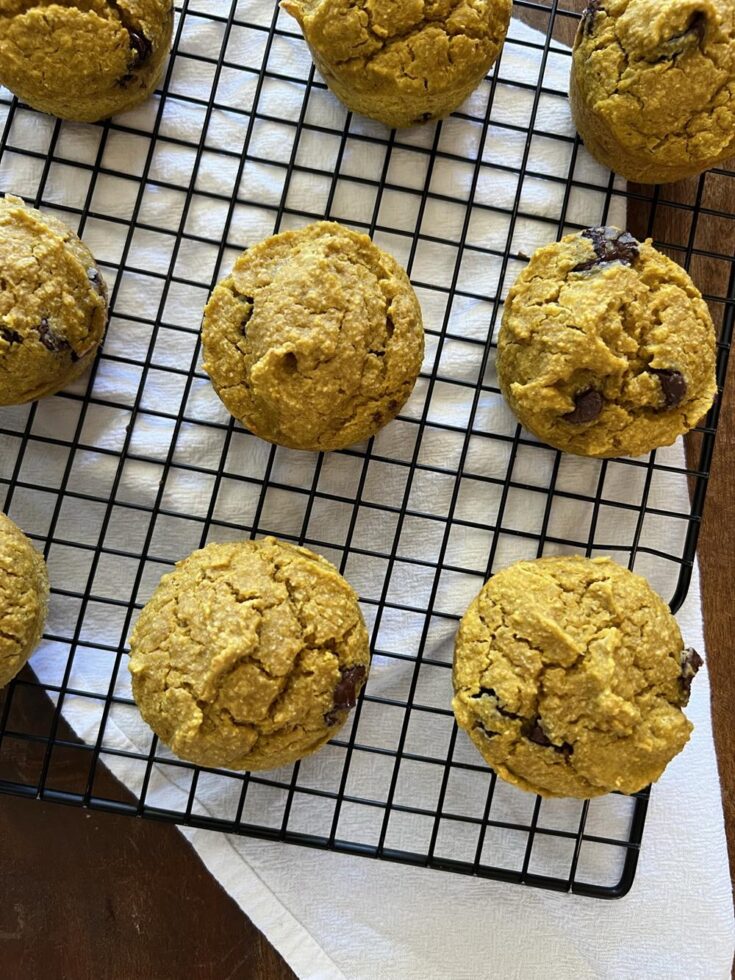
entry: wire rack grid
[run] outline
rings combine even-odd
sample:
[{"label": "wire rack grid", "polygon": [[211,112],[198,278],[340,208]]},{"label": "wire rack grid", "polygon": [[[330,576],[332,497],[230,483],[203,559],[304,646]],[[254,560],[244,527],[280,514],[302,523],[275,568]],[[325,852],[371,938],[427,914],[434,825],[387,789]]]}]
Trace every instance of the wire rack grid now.
[{"label": "wire rack grid", "polygon": [[[541,33],[515,25],[491,77],[456,115],[442,123],[397,134],[345,112],[315,75],[302,38],[271,0],[184,0],[177,18],[173,56],[157,98],[123,118],[96,126],[61,124],[0,93],[0,187],[63,217],[86,238],[112,286],[112,318],[104,350],[91,376],[37,405],[0,410],[0,498],[9,514],[44,547],[53,583],[47,634],[32,663],[6,691],[0,712],[0,791],[599,897],[620,897],[633,882],[649,793],[592,801],[543,801],[498,782],[455,728],[450,708],[452,641],[458,618],[489,573],[517,558],[556,553],[610,554],[647,575],[678,609],[688,588],[712,451],[717,408],[699,429],[699,461],[689,469],[675,448],[643,460],[575,461],[529,438],[502,404],[494,371],[494,341],[505,292],[533,248],[572,230],[618,217],[634,202],[644,231],[655,235],[663,214],[675,213],[680,233],[658,243],[713,286],[707,295],[720,332],[719,381],[724,382],[735,298],[735,261],[701,237],[705,226],[733,227],[721,190],[735,175],[725,169],[704,176],[678,198],[663,189],[628,189],[589,158],[565,120],[569,52],[554,39],[571,35],[581,4],[519,0],[514,13]],[[274,773],[247,774],[197,769],[174,758],[142,725],[130,696],[125,645],[134,616],[170,564],[208,541],[269,534],[310,546],[334,561],[358,590],[373,639],[373,672],[349,725],[318,756]],[[210,289],[243,248],[270,233],[327,216],[368,232],[407,266],[427,317],[427,357],[415,395],[398,420],[365,445],[323,457],[262,444],[227,417],[200,369],[199,318]],[[690,480],[692,507],[660,508],[658,488]],[[24,705],[41,690],[54,708],[31,725]],[[78,762],[73,780],[62,760]]]}]

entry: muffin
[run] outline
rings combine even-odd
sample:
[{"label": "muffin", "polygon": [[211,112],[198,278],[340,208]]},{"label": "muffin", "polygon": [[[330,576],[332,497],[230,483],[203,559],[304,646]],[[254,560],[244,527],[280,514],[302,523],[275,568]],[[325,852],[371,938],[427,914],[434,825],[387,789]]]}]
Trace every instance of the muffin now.
[{"label": "muffin", "polygon": [[683,749],[693,728],[681,709],[688,703],[692,679],[703,661],[694,650],[685,650],[677,623],[664,602],[643,578],[606,559],[558,557],[519,562],[494,576],[470,606],[461,623],[455,647],[453,708],[459,726],[466,731],[486,762],[507,782],[543,796],[588,798],[614,791],[633,794],[660,777],[668,763]]},{"label": "muffin", "polygon": [[281,0],[281,7],[299,22],[317,67],[333,92],[348,108],[397,129],[449,115],[480,85],[499,55],[510,21],[511,0],[401,0],[378,0],[359,6],[349,0]]},{"label": "muffin", "polygon": [[671,443],[698,423],[711,407],[716,391],[715,332],[707,306],[686,272],[647,242],[639,243],[631,234],[608,227],[589,229],[537,250],[508,294],[499,338],[497,368],[502,392],[523,425],[549,445],[571,453],[595,457],[636,456]]},{"label": "muffin", "polygon": [[75,233],[57,219],[26,206],[20,198],[10,196],[0,199],[0,335],[0,405],[22,404],[59,391],[90,367],[104,335],[108,318],[107,290],[92,254]]},{"label": "muffin", "polygon": [[372,436],[401,410],[413,390],[423,360],[424,340],[420,306],[406,274],[394,259],[375,246],[369,238],[334,223],[320,222],[299,230],[276,235],[246,251],[236,262],[231,275],[217,285],[205,310],[202,332],[204,366],[226,408],[252,432],[270,442],[296,449],[316,451],[340,449]]},{"label": "muffin", "polygon": [[58,3],[53,0],[37,0],[33,3],[4,0],[0,18],[0,83],[32,107],[64,119],[91,123],[132,108],[147,98],[160,80],[171,43],[173,24],[173,0],[87,0],[83,3]]},{"label": "muffin", "polygon": [[18,527],[4,514],[0,512],[0,688],[4,687],[22,668],[41,639],[46,617],[49,593],[49,584],[45,561]]},{"label": "muffin", "polygon": [[261,770],[281,767],[316,751],[343,726],[368,675],[370,657],[367,632],[355,593],[333,566],[310,551],[269,539],[212,545],[189,556],[164,578],[141,614],[131,638],[130,667],[134,697],[145,721],[178,756],[200,765],[241,770]]},{"label": "muffin", "polygon": [[696,175],[735,154],[735,4],[727,0],[590,0],[575,39],[570,89],[571,103],[576,126],[588,150],[598,161],[629,180],[644,183],[664,183]]}]

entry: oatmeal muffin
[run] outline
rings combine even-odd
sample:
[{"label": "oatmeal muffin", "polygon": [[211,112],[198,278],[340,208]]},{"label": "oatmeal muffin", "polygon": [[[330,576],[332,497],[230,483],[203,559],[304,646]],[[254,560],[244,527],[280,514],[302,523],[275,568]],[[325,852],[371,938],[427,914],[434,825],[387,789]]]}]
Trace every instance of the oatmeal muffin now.
[{"label": "oatmeal muffin", "polygon": [[488,764],[506,781],[543,796],[588,798],[614,791],[633,794],[659,778],[667,765],[686,745],[693,727],[681,709],[688,703],[691,683],[702,662],[696,651],[684,649],[680,631],[668,607],[645,580],[607,559],[556,557],[516,563],[493,577],[470,606],[461,623],[455,650],[453,707],[459,726],[466,731]]},{"label": "oatmeal muffin", "polygon": [[574,44],[570,95],[575,124],[587,148],[598,161],[629,180],[644,183],[665,183],[696,175],[735,154],[735,4],[727,0],[590,0]]},{"label": "oatmeal muffin", "polygon": [[354,0],[281,0],[281,6],[299,22],[317,67],[333,92],[349,109],[375,119],[391,127],[406,127],[444,117],[456,109],[481,83],[497,58],[508,30],[512,0],[380,0],[370,0],[368,4]]},{"label": "oatmeal muffin", "polygon": [[368,238],[334,223],[320,222],[303,229],[276,235],[246,251],[237,261],[231,274],[216,287],[206,308],[202,331],[204,366],[227,409],[256,435],[273,443],[301,450],[326,451],[343,448],[372,436],[401,410],[414,388],[423,358],[424,338],[419,302],[402,267]]},{"label": "oatmeal muffin", "polygon": [[69,3],[52,0],[0,0],[0,83],[33,107],[61,118],[83,122],[94,122],[132,108],[147,98],[160,80],[171,43],[173,24],[173,0],[90,0]]},{"label": "oatmeal muffin", "polygon": [[20,198],[10,196],[0,199],[0,341],[0,405],[21,404],[59,391],[91,366],[104,335],[108,318],[107,289],[91,253],[77,235],[57,219],[26,206]]},{"label": "oatmeal muffin", "polygon": [[130,667],[134,697],[147,724],[180,757],[200,765],[241,770],[277,769],[316,751],[342,728],[366,680],[370,662],[368,636],[355,593],[332,565],[308,550],[271,539],[210,545],[183,560],[161,583],[141,614],[131,638]]},{"label": "oatmeal muffin", "polygon": [[711,407],[717,389],[715,371],[715,332],[708,308],[687,272],[651,245],[613,227],[592,228],[537,250],[507,296],[498,345],[498,374],[502,392],[524,426],[550,445],[571,453],[598,457],[637,456],[671,443],[698,423]]}]

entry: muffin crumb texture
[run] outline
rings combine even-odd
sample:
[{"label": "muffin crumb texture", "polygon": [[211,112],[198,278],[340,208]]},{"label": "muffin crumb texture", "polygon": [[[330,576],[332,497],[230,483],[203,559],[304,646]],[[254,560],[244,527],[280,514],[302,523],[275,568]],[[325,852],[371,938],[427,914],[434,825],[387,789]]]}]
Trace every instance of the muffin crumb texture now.
[{"label": "muffin crumb texture", "polygon": [[5,515],[0,512],[0,688],[4,687],[24,665],[40,640],[45,622],[49,592],[48,576],[44,559],[18,527]]},{"label": "muffin crumb texture", "polygon": [[178,756],[201,765],[244,770],[275,769],[316,751],[343,726],[366,680],[370,659],[367,633],[355,593],[332,565],[309,551],[268,538],[261,541],[210,545],[179,563],[174,572],[166,575],[142,612],[131,638],[130,668],[134,695],[144,719]]},{"label": "muffin crumb texture", "polygon": [[281,6],[299,21],[316,64],[334,93],[351,109],[394,127],[406,127],[448,115],[481,83],[499,54],[510,21],[511,0],[377,0],[281,0]]},{"label": "muffin crumb texture", "polygon": [[594,797],[614,790],[634,794],[656,779],[689,739],[692,726],[681,709],[689,700],[691,680],[703,661],[694,650],[685,650],[678,626],[668,607],[644,579],[605,558],[557,557],[517,563],[493,577],[467,611],[460,626],[455,653],[453,706],[456,718],[490,766],[508,782],[545,796]]},{"label": "muffin crumb texture", "polygon": [[714,326],[706,304],[686,271],[651,245],[613,227],[592,228],[537,250],[507,296],[498,346],[498,375],[503,393],[522,423],[546,443],[568,452],[598,457],[637,456],[669,444],[696,425],[711,407],[716,391]]}]

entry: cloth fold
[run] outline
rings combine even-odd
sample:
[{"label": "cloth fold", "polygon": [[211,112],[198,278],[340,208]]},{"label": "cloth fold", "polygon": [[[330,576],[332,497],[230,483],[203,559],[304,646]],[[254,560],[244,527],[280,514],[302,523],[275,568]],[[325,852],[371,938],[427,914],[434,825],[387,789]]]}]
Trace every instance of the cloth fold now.
[{"label": "cloth fold", "polygon": [[[34,155],[5,152],[0,159],[1,185],[34,201],[41,185],[44,203],[71,222],[88,197],[92,212],[81,231],[112,280],[134,214],[132,247],[119,277],[114,315],[88,406],[64,396],[37,405],[28,442],[0,434],[0,477],[11,478],[22,450],[21,480],[8,511],[27,531],[45,540],[55,491],[66,488],[48,551],[53,594],[47,639],[31,663],[42,684],[60,685],[70,661],[62,712],[81,738],[101,746],[103,762],[150,806],[232,821],[241,803],[242,778],[203,771],[196,780],[161,747],[150,772],[146,763],[152,737],[131,702],[126,659],[115,656],[130,633],[132,604],[144,602],[170,564],[208,540],[235,539],[251,529],[299,539],[337,563],[361,595],[376,650],[337,820],[334,797],[343,774],[350,730],[301,766],[288,817],[289,831],[329,835],[373,845],[384,828],[386,847],[426,854],[452,736],[450,669],[455,621],[481,586],[492,546],[495,569],[541,552],[609,554],[626,564],[636,543],[635,567],[669,600],[677,587],[689,505],[681,446],[662,450],[652,471],[641,461],[605,462],[561,456],[527,439],[515,445],[516,421],[497,393],[493,358],[479,377],[497,296],[505,294],[526,255],[572,226],[626,222],[622,186],[574,144],[566,99],[569,54],[514,19],[499,66],[487,135],[480,125],[492,88],[487,82],[467,101],[466,113],[444,121],[433,158],[434,126],[400,134],[393,140],[369,120],[353,118],[321,87],[312,88],[304,111],[304,84],[311,67],[304,41],[288,32],[267,43],[272,0],[241,0],[237,23],[226,33],[207,0],[189,3],[160,132],[145,172],[156,105],[144,106],[105,134],[101,172],[89,183],[102,129],[67,125],[18,109],[9,132],[10,145],[83,165],[43,167]],[[302,977],[311,978],[631,978],[725,978],[733,956],[733,923],[722,814],[709,716],[706,670],[695,681],[690,711],[696,734],[653,791],[636,882],[626,899],[608,902],[200,830],[183,831],[211,871]],[[423,376],[403,416],[380,433],[368,461],[362,447],[323,458],[272,448],[234,427],[201,370],[196,343],[201,310],[212,282],[242,248],[272,232],[279,211],[283,230],[323,216],[365,227],[376,217],[375,240],[409,266],[425,312],[428,346]],[[456,737],[435,852],[453,860],[473,860],[490,776],[467,739]],[[534,798],[498,782],[482,854],[483,863],[518,870],[526,852]],[[291,770],[251,779],[242,806],[242,824],[281,827]],[[581,849],[577,879],[611,886],[619,880],[624,849],[588,840]],[[626,842],[632,801],[611,796],[591,803],[586,834]],[[569,838],[539,833],[531,849],[531,871],[562,877],[570,872]],[[580,818],[580,801],[548,801],[541,807],[538,827],[574,834]],[[697,568],[680,621],[688,644],[703,648]],[[207,118],[201,107],[211,98],[211,65],[186,53],[216,54],[226,46],[226,65],[217,79],[216,106]],[[390,819],[383,829],[385,803],[412,686],[413,695]],[[23,433],[30,408],[3,409],[4,430]],[[237,198],[223,255],[218,251],[232,195]],[[403,500],[407,513],[398,533],[396,507]],[[409,468],[421,430],[418,466]],[[458,488],[451,528],[445,518]],[[473,185],[470,224],[462,229]],[[469,426],[463,472],[457,472]],[[104,718],[104,699],[117,696]]]},{"label": "cloth fold", "polygon": [[[691,978],[698,980],[730,977],[734,946],[731,896],[719,790],[709,717],[709,689],[705,670],[696,679],[688,713],[696,728],[691,742],[653,789],[636,880],[628,897],[609,902],[406,867],[281,845],[228,837],[227,847],[213,832],[183,830],[204,863],[302,978],[372,980],[496,977],[506,980],[608,978],[612,980]],[[689,597],[678,618],[687,641],[703,650],[698,572],[694,575]]]}]

